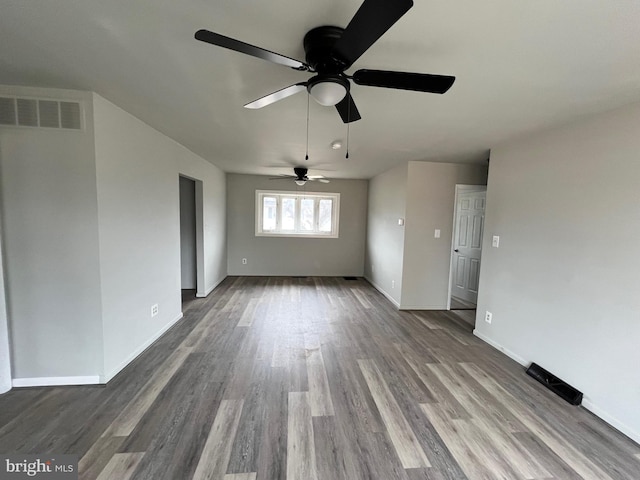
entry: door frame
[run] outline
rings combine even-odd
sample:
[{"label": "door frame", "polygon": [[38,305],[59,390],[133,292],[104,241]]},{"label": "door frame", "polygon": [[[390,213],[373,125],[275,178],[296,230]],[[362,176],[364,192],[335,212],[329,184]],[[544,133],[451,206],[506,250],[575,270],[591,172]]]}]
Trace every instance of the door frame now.
[{"label": "door frame", "polygon": [[[206,297],[204,271],[205,273],[204,258],[204,219],[203,196],[203,181],[185,174],[179,172],[179,178],[182,177],[195,182],[195,225],[196,253],[196,297],[202,298]],[[178,194],[178,202],[181,201]]]},{"label": "door frame", "polygon": [[12,384],[13,376],[12,372],[13,348],[11,337],[11,332],[9,323],[9,313],[6,300],[7,299],[6,290],[4,264],[3,232],[2,225],[3,221],[1,211],[0,213],[0,361],[0,390],[0,394],[7,392],[12,388]]},{"label": "door frame", "polygon": [[452,225],[453,223],[450,251],[450,262],[449,277],[447,303],[447,310],[451,310],[452,285],[454,280],[454,266],[453,262],[457,224],[456,220],[459,197],[461,193],[479,192],[487,190],[487,185],[482,185],[455,184],[455,193],[453,209],[453,214]]}]

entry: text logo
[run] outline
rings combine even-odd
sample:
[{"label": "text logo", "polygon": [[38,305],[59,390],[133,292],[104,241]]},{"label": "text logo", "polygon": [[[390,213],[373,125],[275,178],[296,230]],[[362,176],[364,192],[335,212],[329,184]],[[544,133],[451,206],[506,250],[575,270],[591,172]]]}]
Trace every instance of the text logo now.
[{"label": "text logo", "polygon": [[53,480],[78,480],[78,459],[77,455],[40,455],[32,454],[28,455],[15,454],[11,455],[0,455],[0,480],[18,480],[22,479]]}]

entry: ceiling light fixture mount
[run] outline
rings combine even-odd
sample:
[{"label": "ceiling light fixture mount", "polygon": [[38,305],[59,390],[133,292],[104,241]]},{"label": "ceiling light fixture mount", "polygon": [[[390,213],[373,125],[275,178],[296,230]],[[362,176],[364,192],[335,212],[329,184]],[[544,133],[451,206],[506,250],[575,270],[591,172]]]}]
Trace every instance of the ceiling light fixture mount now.
[{"label": "ceiling light fixture mount", "polygon": [[338,140],[334,140],[336,141],[332,142],[331,147],[333,150],[337,150],[341,148],[342,147],[342,143]]}]

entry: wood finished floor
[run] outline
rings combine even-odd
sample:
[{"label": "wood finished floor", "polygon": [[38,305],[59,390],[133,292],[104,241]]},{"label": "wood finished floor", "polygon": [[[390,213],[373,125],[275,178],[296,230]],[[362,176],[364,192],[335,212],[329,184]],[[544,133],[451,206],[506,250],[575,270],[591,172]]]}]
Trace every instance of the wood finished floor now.
[{"label": "wood finished floor", "polygon": [[69,453],[79,455],[81,479],[357,480],[530,479],[640,479],[640,447],[581,408],[568,405],[525,375],[521,367],[472,335],[470,325],[451,312],[399,312],[364,280],[350,281],[339,278],[271,278],[229,277],[207,298],[185,302],[185,318],[105,387],[60,387],[16,389],[0,397],[0,453]]},{"label": "wood finished floor", "polygon": [[474,310],[476,309],[476,304],[472,302],[462,299],[458,297],[452,296],[450,300],[450,308],[453,310],[463,310],[467,309]]},{"label": "wood finished floor", "polygon": [[456,316],[466,323],[466,328],[471,330],[472,332],[475,327],[476,310],[472,309],[454,310],[452,309],[449,313]]}]

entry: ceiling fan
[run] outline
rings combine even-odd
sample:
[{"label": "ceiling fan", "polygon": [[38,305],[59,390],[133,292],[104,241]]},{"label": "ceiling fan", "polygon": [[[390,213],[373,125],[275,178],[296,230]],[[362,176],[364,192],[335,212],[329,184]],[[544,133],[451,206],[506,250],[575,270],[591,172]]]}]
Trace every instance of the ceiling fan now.
[{"label": "ceiling fan", "polygon": [[308,169],[304,167],[296,167],[292,170],[294,170],[295,175],[288,175],[284,174],[279,176],[269,178],[272,180],[286,178],[293,178],[295,183],[300,186],[305,185],[307,181],[317,181],[323,183],[330,183],[330,180],[325,178],[321,175],[313,175],[309,176],[307,175]]},{"label": "ceiling fan", "polygon": [[299,71],[315,73],[313,77],[305,81],[284,88],[246,104],[245,108],[258,109],[295,94],[305,90],[320,104],[326,106],[335,106],[344,123],[358,121],[361,117],[350,93],[350,80],[359,85],[400,89],[443,94],[451,87],[455,80],[454,76],[436,75],[391,71],[362,69],[357,71],[352,75],[348,75],[344,72],[413,6],[413,0],[365,0],[345,29],[334,26],[323,26],[312,29],[305,36],[303,41],[306,63],[250,44],[206,30],[200,30],[195,33],[195,39],[289,67]]}]

